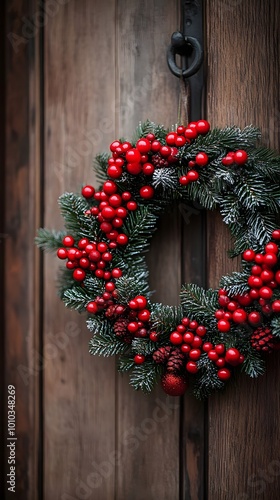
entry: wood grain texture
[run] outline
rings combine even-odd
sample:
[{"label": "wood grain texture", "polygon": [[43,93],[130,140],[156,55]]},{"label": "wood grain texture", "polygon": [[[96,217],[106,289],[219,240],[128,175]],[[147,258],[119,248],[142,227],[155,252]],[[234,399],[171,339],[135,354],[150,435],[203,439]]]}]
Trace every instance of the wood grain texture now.
[{"label": "wood grain texture", "polygon": [[[119,89],[119,133],[128,137],[139,121],[149,118],[156,122],[169,126],[176,122],[178,97],[178,82],[169,72],[166,63],[166,49],[170,41],[170,35],[178,26],[178,1],[154,1],[132,2],[121,0],[118,4],[117,29],[117,58],[119,70],[119,79],[116,84]],[[117,427],[119,448],[121,455],[121,464],[118,469],[116,489],[116,496],[118,500],[134,498],[136,500],[161,498],[166,500],[179,498],[179,451],[180,447],[179,436],[180,407],[178,398],[175,399],[176,408],[170,409],[170,404],[174,404],[174,398],[167,398],[159,387],[149,396],[134,392],[128,385],[127,377],[118,378],[118,396]],[[178,211],[163,216],[153,240],[148,257],[151,288],[157,290],[154,299],[166,303],[178,303],[178,294],[180,287],[181,233],[181,223]]]},{"label": "wood grain texture", "polygon": [[[253,124],[260,126],[266,144],[279,150],[279,56],[280,52],[279,39],[279,22],[280,10],[278,1],[223,2],[219,0],[208,0],[207,5],[208,74],[208,118],[216,127],[235,124],[242,126]],[[280,372],[279,357],[270,356],[267,374],[254,382],[242,376],[223,394],[212,397],[209,402],[209,470],[208,474],[209,500],[278,499],[279,495],[280,476],[279,471],[279,426],[280,402],[278,386]],[[218,214],[208,216],[208,271],[209,285],[217,286],[219,277],[237,267],[237,263],[230,263],[226,256],[226,251],[230,246],[229,236]]]},{"label": "wood grain texture", "polygon": [[[27,1],[13,0],[6,7],[6,30],[5,34],[6,56],[6,126],[5,149],[6,156],[5,169],[5,227],[2,235],[5,255],[4,296],[5,300],[5,409],[7,404],[7,385],[14,385],[16,390],[16,493],[8,493],[6,478],[2,481],[5,492],[0,498],[11,498],[13,494],[19,500],[33,500],[38,494],[39,422],[39,378],[36,361],[39,349],[38,309],[39,305],[38,269],[38,253],[34,246],[34,237],[40,211],[38,196],[36,191],[40,169],[40,141],[38,141],[40,122],[40,108],[38,87],[40,80],[38,59],[39,49],[39,39],[37,35],[28,39],[23,37],[23,16],[30,17],[38,7],[37,2],[32,0]],[[5,475],[8,471],[7,466],[8,449],[5,443]],[[15,41],[17,35],[23,40],[19,45],[14,46],[11,41]],[[7,423],[5,419],[5,440],[6,436]]]},{"label": "wood grain texture", "polygon": [[[115,470],[115,369],[113,360],[89,356],[88,342],[91,336],[85,325],[86,316],[67,311],[56,295],[54,278],[58,269],[53,256],[45,256],[45,270],[44,351],[45,355],[44,384],[44,406],[45,428],[44,457],[45,499],[92,498],[109,499],[114,498]],[[57,204],[57,198],[65,191],[78,190],[83,183],[96,183],[91,168],[93,158],[97,153],[107,149],[114,134],[115,68],[114,46],[115,32],[115,1],[84,1],[73,0],[61,7],[56,15],[50,19],[45,29],[45,223],[47,227],[63,227]]]}]

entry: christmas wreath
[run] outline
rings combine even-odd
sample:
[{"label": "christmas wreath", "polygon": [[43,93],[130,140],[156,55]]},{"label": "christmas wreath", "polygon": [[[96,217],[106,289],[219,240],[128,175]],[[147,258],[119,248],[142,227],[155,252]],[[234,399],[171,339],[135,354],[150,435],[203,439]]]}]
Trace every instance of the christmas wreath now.
[{"label": "christmas wreath", "polygon": [[[89,353],[104,356],[118,355],[118,369],[122,372],[130,372],[130,383],[134,388],[150,392],[159,377],[166,393],[175,396],[182,395],[189,385],[197,397],[207,397],[213,390],[222,389],[227,381],[240,369],[253,378],[265,373],[265,355],[277,349],[280,341],[280,266],[279,253],[280,231],[277,227],[280,204],[280,158],[272,151],[258,145],[260,135],[259,130],[250,126],[240,130],[237,126],[211,130],[207,120],[200,120],[168,132],[162,127],[150,122],[139,124],[134,141],[116,140],[110,146],[111,153],[98,155],[95,162],[95,171],[101,186],[97,191],[90,185],[82,186],[81,194],[65,193],[58,199],[65,222],[66,232],[56,232],[40,228],[36,243],[46,250],[55,250],[59,259],[65,260],[66,266],[60,277],[59,295],[67,307],[88,313],[87,325],[92,334]],[[235,241],[229,256],[242,255],[242,270],[220,278],[220,288],[206,290],[194,284],[183,285],[181,292],[181,305],[177,307],[152,302],[144,254],[149,248],[149,241],[156,228],[159,215],[177,201],[198,202],[206,210],[218,208]]]}]

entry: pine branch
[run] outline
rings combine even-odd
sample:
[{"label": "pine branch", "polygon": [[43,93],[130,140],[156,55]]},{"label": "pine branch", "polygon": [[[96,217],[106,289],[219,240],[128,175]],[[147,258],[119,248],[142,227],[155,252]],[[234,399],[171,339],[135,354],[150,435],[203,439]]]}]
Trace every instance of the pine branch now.
[{"label": "pine branch", "polygon": [[162,372],[162,368],[160,365],[156,365],[152,360],[146,360],[143,364],[135,366],[130,376],[130,383],[135,390],[139,390],[140,389],[147,393],[151,391],[156,383],[159,376]]},{"label": "pine branch", "polygon": [[151,324],[151,329],[157,331],[159,334],[158,345],[166,345],[166,342],[169,342],[169,338],[170,334],[176,327],[180,323],[183,316],[183,312],[181,306],[172,306],[164,305],[160,303],[153,303],[151,306],[151,316],[150,320]]},{"label": "pine branch", "polygon": [[103,184],[108,178],[107,170],[108,168],[108,161],[110,157],[110,154],[106,153],[101,153],[103,154],[99,154],[95,157],[93,165],[96,176],[97,181],[101,184]]},{"label": "pine branch", "polygon": [[218,307],[218,303],[217,301],[218,297],[217,292],[211,289],[206,291],[202,288],[197,285],[193,284],[189,284],[183,287],[180,295],[183,308],[184,312],[189,316],[199,321],[208,321],[212,319],[215,312]]},{"label": "pine branch", "polygon": [[223,276],[220,280],[219,287],[224,289],[228,291],[230,296],[234,296],[239,294],[242,295],[249,291],[248,280],[250,273],[242,272],[234,272],[230,275],[227,275]]},{"label": "pine branch", "polygon": [[149,208],[146,206],[141,206],[134,212],[130,212],[123,226],[123,232],[129,235],[129,242],[124,251],[123,256],[124,260],[132,259],[134,256],[144,252],[148,249],[148,241],[151,237],[153,232],[155,231],[157,218],[154,214],[150,212]]},{"label": "pine branch", "polygon": [[133,357],[129,356],[122,355],[119,357],[118,364],[118,371],[123,372],[127,372],[131,370],[135,365],[135,363]]},{"label": "pine branch", "polygon": [[97,240],[101,238],[101,231],[97,219],[94,217],[85,215],[86,210],[89,208],[88,202],[81,196],[71,193],[64,193],[59,199],[59,203],[61,210],[61,212],[65,220],[65,226],[67,230],[75,239],[79,239],[83,237],[87,237],[91,240]]},{"label": "pine branch", "polygon": [[64,237],[67,233],[65,231],[61,231],[49,230],[44,228],[40,228],[37,233],[37,237],[35,238],[35,242],[38,247],[46,251],[55,252],[62,246],[62,241]]},{"label": "pine branch", "polygon": [[225,386],[224,382],[219,379],[217,375],[217,368],[212,361],[208,358],[207,354],[203,354],[197,363],[199,370],[194,383],[193,392],[197,399],[204,399],[208,397],[211,393],[215,391],[220,390]]},{"label": "pine branch", "polygon": [[75,286],[70,289],[67,289],[63,294],[62,299],[65,304],[65,306],[71,309],[75,309],[79,312],[84,311],[87,304],[91,299],[91,295],[90,297],[83,288],[79,286]]},{"label": "pine branch", "polygon": [[146,136],[149,133],[153,133],[157,139],[158,140],[164,144],[167,131],[162,125],[155,124],[155,123],[149,120],[148,120],[144,122],[140,122],[137,128],[132,141],[134,145],[136,144],[137,140],[141,138]]},{"label": "pine branch", "polygon": [[116,337],[112,329],[112,325],[108,320],[100,318],[94,317],[87,320],[87,326],[89,330],[93,333],[93,336],[89,343],[89,350],[90,354],[102,356],[106,357],[125,352],[128,348],[126,344]]},{"label": "pine branch", "polygon": [[132,341],[132,351],[136,354],[142,354],[146,356],[151,354],[156,350],[155,346],[155,342],[153,342],[148,339],[144,338],[145,339],[139,338],[134,338]]},{"label": "pine branch", "polygon": [[278,316],[277,316],[272,319],[270,324],[271,326],[271,333],[276,337],[279,339],[280,339],[280,317]]},{"label": "pine branch", "polygon": [[252,378],[256,378],[261,375],[265,374],[265,362],[257,351],[251,348],[246,352],[245,359],[241,366],[241,370],[245,372],[246,374]]},{"label": "pine branch", "polygon": [[143,295],[149,297],[150,293],[149,290],[149,286],[146,280],[146,273],[144,273],[142,280],[140,275],[137,280],[135,276],[123,276],[117,280],[116,284],[116,288],[118,293],[118,301],[120,304],[127,305],[130,300],[134,298],[138,295]]}]

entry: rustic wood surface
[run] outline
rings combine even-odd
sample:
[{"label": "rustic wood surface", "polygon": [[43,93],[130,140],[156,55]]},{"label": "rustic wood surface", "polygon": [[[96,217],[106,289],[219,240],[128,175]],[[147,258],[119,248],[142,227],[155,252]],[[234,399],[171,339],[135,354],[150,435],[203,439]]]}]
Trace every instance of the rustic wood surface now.
[{"label": "rustic wood surface", "polygon": [[[40,354],[39,323],[39,253],[34,246],[34,236],[40,217],[38,182],[40,171],[40,147],[39,132],[40,128],[39,75],[39,40],[37,36],[24,39],[23,43],[12,45],[11,40],[15,42],[17,36],[22,36],[22,17],[31,15],[37,8],[37,1],[13,0],[7,3],[5,32],[6,66],[6,125],[5,148],[6,163],[5,176],[5,221],[4,232],[1,236],[5,254],[4,284],[5,308],[5,376],[4,380],[5,436],[5,474],[9,472],[7,464],[8,450],[6,446],[7,412],[7,385],[14,385],[16,389],[16,493],[8,492],[6,478],[3,473],[2,493],[1,498],[10,498],[15,497],[19,500],[32,500],[38,496],[38,450],[40,445],[39,422],[39,399],[40,363],[38,359]],[[7,38],[12,33],[15,38]]]},{"label": "rustic wood surface", "polygon": [[[234,124],[244,126],[252,123],[260,127],[266,144],[279,150],[279,106],[280,6],[276,0],[267,2],[262,0],[223,2],[219,0],[209,0],[206,7],[208,50],[208,86],[207,99],[208,119],[217,126],[222,126]],[[280,473],[279,446],[280,435],[279,427],[280,402],[278,384],[280,373],[279,356],[270,356],[266,375],[256,381],[241,376],[225,393],[212,397],[209,402],[209,429],[208,484],[209,500],[226,500],[279,499]],[[210,286],[217,286],[219,276],[236,268],[237,263],[230,263],[225,252],[230,246],[229,236],[217,213],[208,217],[208,278]]]},{"label": "rustic wood surface", "polygon": [[[43,267],[33,244],[35,229],[40,224],[60,228],[63,222],[56,202],[62,192],[76,190],[85,182],[95,183],[90,168],[94,154],[107,149],[111,141],[120,136],[130,137],[139,121],[151,118],[168,126],[177,121],[179,83],[166,67],[166,49],[172,32],[179,28],[179,0],[157,0],[133,2],[127,0],[89,1],[72,0],[57,2],[57,13],[44,17],[44,51],[39,59],[41,38],[32,36],[15,52],[6,38],[6,98],[5,259],[5,377],[5,383],[17,386],[17,500],[132,500],[157,500],[232,500],[279,499],[280,468],[278,423],[280,406],[278,392],[279,356],[270,356],[267,375],[255,382],[241,376],[224,394],[212,396],[208,404],[198,402],[188,395],[182,400],[166,397],[159,387],[150,397],[134,392],[126,378],[117,375],[113,359],[93,358],[88,354],[89,333],[85,325],[85,316],[67,310],[56,296],[55,278],[59,267],[53,256],[44,255]],[[279,149],[279,26],[280,8],[277,1],[208,0],[206,4],[207,100],[208,119],[216,126],[257,124],[261,127],[266,145]],[[161,217],[148,257],[151,289],[156,289],[154,300],[177,304],[181,281],[217,286],[220,276],[239,267],[238,261],[229,262],[226,252],[230,245],[230,237],[218,213],[208,213],[205,232],[203,215],[194,207],[182,206]],[[31,17],[42,8],[38,0],[13,0],[6,3],[6,31],[22,35],[23,16]],[[35,369],[25,385],[23,375]],[[202,260],[207,249],[207,262]]]}]

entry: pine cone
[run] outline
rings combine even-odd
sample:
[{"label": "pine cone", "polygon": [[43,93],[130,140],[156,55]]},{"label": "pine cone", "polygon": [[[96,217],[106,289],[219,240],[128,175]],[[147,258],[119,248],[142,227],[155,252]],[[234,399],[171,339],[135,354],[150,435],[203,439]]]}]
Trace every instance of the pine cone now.
[{"label": "pine cone", "polygon": [[152,162],[156,169],[157,168],[162,168],[167,167],[169,166],[169,162],[160,155],[159,153],[152,156]]},{"label": "pine cone", "polygon": [[124,342],[129,343],[131,343],[133,338],[133,334],[130,333],[127,329],[127,325],[129,324],[129,320],[126,318],[120,318],[115,321],[114,326],[114,331],[117,337],[121,338]]},{"label": "pine cone", "polygon": [[170,354],[172,350],[172,347],[168,346],[164,347],[161,347],[153,353],[153,359],[157,364],[164,363],[168,359]]},{"label": "pine cone", "polygon": [[114,305],[110,305],[106,311],[105,314],[106,317],[110,319],[114,319],[116,316],[116,307],[118,306]]},{"label": "pine cone", "polygon": [[171,353],[168,359],[167,364],[167,372],[172,373],[176,373],[180,372],[180,371],[183,366],[185,358],[183,353],[181,352],[179,348],[175,348]]},{"label": "pine cone", "polygon": [[250,339],[252,347],[258,351],[261,351],[270,353],[274,350],[275,346],[275,339],[272,334],[270,328],[266,327],[258,327],[251,336],[251,339]]}]

